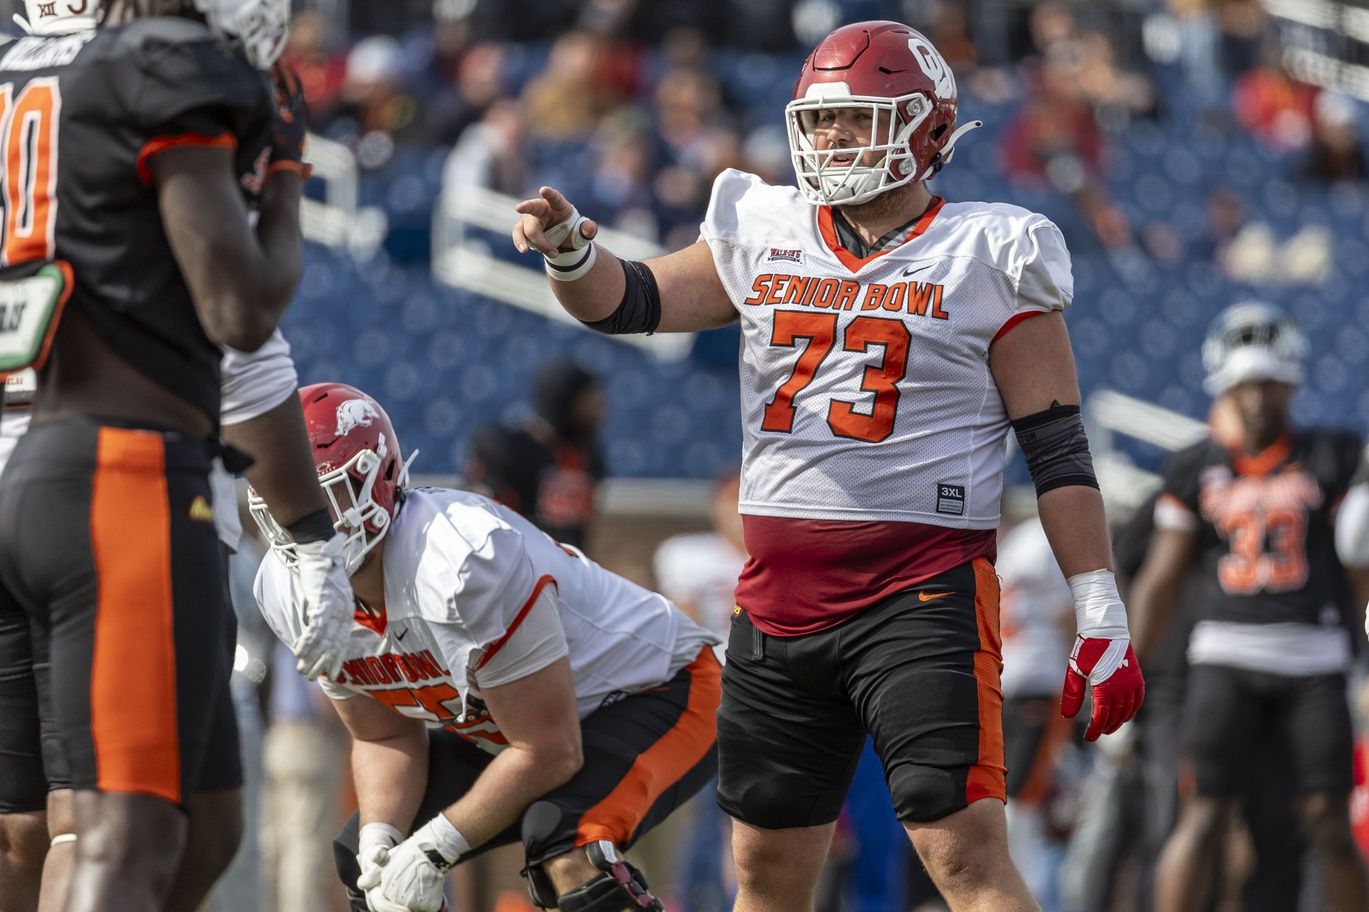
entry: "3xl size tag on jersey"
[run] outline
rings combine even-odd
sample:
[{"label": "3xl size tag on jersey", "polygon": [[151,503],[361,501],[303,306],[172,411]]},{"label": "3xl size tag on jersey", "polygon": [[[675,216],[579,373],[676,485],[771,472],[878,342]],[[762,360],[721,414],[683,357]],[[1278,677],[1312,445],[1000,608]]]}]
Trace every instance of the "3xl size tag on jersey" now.
[{"label": "3xl size tag on jersey", "polygon": [[937,488],[936,513],[957,516],[963,515],[965,507],[965,491],[962,485],[938,483]]},{"label": "3xl size tag on jersey", "polygon": [[26,263],[0,270],[0,374],[12,373],[29,367],[40,368],[46,359],[64,306],[70,294],[71,276],[70,268],[65,262]]}]

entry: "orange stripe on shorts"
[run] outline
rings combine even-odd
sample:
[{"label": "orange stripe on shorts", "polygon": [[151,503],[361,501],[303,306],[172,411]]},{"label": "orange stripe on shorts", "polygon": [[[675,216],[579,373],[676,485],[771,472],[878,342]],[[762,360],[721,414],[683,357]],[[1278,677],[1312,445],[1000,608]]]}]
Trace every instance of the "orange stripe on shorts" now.
[{"label": "orange stripe on shorts", "polygon": [[721,694],[721,667],[711,647],[705,647],[689,666],[690,686],[686,708],[673,727],[637,758],[617,786],[604,798],[582,815],[577,831],[577,847],[599,840],[609,840],[620,846],[630,838],[658,798],[683,777],[706,756],[716,739],[716,716]]},{"label": "orange stripe on shorts", "polygon": [[174,639],[170,516],[163,437],[156,433],[105,427],[100,430],[90,516],[90,534],[98,588],[91,676],[91,728],[96,760],[97,786],[101,791],[146,794],[181,804],[180,769]]},{"label": "orange stripe on shorts", "polygon": [[968,770],[966,783],[966,802],[971,803],[982,798],[993,797],[1006,801],[1006,772],[1002,723],[1001,658],[1001,640],[999,627],[1000,599],[999,581],[993,566],[986,558],[980,557],[973,561],[976,583],[975,606],[980,645],[974,656],[974,667],[977,684],[979,731],[978,762]]}]

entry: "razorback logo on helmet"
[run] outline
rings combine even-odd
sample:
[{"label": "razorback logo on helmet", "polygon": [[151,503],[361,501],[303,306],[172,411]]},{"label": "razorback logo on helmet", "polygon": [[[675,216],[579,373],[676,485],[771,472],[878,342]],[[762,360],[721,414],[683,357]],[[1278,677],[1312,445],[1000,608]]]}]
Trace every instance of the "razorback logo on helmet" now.
[{"label": "razorback logo on helmet", "polygon": [[376,409],[368,401],[361,399],[351,399],[345,401],[338,406],[336,411],[337,419],[336,435],[342,437],[359,427],[369,427],[378,416]]}]

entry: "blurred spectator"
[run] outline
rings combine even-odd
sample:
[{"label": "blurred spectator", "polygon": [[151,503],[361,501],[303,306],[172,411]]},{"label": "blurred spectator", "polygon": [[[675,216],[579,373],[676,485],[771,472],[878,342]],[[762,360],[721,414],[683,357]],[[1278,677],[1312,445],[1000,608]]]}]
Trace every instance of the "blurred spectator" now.
[{"label": "blurred spectator", "polygon": [[1357,130],[1355,103],[1343,94],[1324,90],[1318,96],[1315,104],[1311,143],[1302,170],[1303,176],[1318,181],[1330,183],[1362,180],[1367,176],[1365,148]]},{"label": "blurred spectator", "polygon": [[1027,79],[1031,88],[1020,110],[1003,131],[1001,145],[1007,176],[1013,179],[1047,184],[1066,193],[1077,192],[1101,164],[1102,137],[1091,109],[1067,85],[1064,70],[1043,64]]},{"label": "blurred spectator", "polygon": [[464,188],[476,187],[516,196],[523,195],[528,186],[529,168],[525,153],[526,129],[517,100],[501,100],[489,107],[480,121],[465,130],[447,158],[444,166],[443,193],[453,193],[458,207],[464,198]]},{"label": "blurred spectator", "polygon": [[584,139],[590,135],[602,117],[621,100],[614,85],[604,78],[607,45],[602,36],[583,31],[574,31],[561,36],[552,46],[546,66],[525,88],[523,98],[529,129],[535,138],[549,140]]},{"label": "blurred spectator", "polygon": [[1296,81],[1288,74],[1281,61],[1281,53],[1276,46],[1269,45],[1261,64],[1238,77],[1234,90],[1233,103],[1239,123],[1252,135],[1272,148],[1283,151],[1302,148],[1309,143],[1316,91],[1313,87]]},{"label": "blurred spectator", "polygon": [[311,122],[315,127],[330,122],[338,105],[346,70],[346,57],[336,49],[330,37],[326,18],[317,10],[304,10],[296,14],[292,20],[289,42],[282,56],[282,62],[298,72],[308,103]]},{"label": "blurred spectator", "polygon": [[651,189],[655,158],[651,136],[644,118],[634,109],[622,109],[606,117],[595,134],[596,167],[592,177],[591,192],[597,207],[602,207],[604,223],[621,230],[630,231],[640,236],[654,238],[658,236]]},{"label": "blurred spectator", "polygon": [[1302,284],[1321,282],[1329,275],[1333,265],[1334,251],[1331,235],[1324,226],[1307,225],[1287,240],[1278,240],[1268,223],[1248,220],[1245,204],[1234,191],[1226,187],[1217,187],[1209,195],[1207,205],[1207,237],[1195,247],[1195,252],[1209,259],[1230,280],[1245,283]]},{"label": "blurred spectator", "polygon": [[570,360],[554,360],[544,365],[534,378],[533,415],[524,427],[492,425],[478,429],[472,437],[471,458],[464,473],[469,484],[527,517],[558,541],[580,548],[585,546],[594,520],[596,488],[606,472],[597,437],[604,418],[604,402],[599,382],[593,374]]},{"label": "blurred spectator", "polygon": [[1220,35],[1220,60],[1228,77],[1233,78],[1255,67],[1258,63],[1268,27],[1268,15],[1259,0],[1207,0],[1216,9]]},{"label": "blurred spectator", "polygon": [[417,141],[423,139],[422,111],[417,99],[410,94],[405,84],[405,63],[402,48],[396,39],[383,35],[373,35],[359,41],[348,54],[337,117],[330,132],[341,132],[354,143],[358,161],[364,168],[380,168],[392,158],[397,140]]}]

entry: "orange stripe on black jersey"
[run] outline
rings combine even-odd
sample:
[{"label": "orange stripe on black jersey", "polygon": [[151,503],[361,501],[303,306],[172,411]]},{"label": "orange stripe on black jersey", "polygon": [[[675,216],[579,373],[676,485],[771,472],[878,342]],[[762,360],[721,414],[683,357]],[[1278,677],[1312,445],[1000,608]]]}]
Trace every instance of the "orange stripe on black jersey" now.
[{"label": "orange stripe on black jersey", "polygon": [[166,479],[164,439],[160,433],[104,427],[99,432],[97,465],[92,485],[90,521],[91,547],[97,575],[98,596],[91,670],[90,716],[99,790],[152,795],[180,804],[182,800],[178,722],[170,509]]},{"label": "orange stripe on black jersey", "polygon": [[235,150],[238,144],[237,138],[227,131],[214,136],[191,133],[169,136],[154,137],[145,142],[138,155],[136,168],[139,180],[146,184],[152,184],[152,177],[149,165],[150,158],[169,149],[184,146],[220,147]]}]

